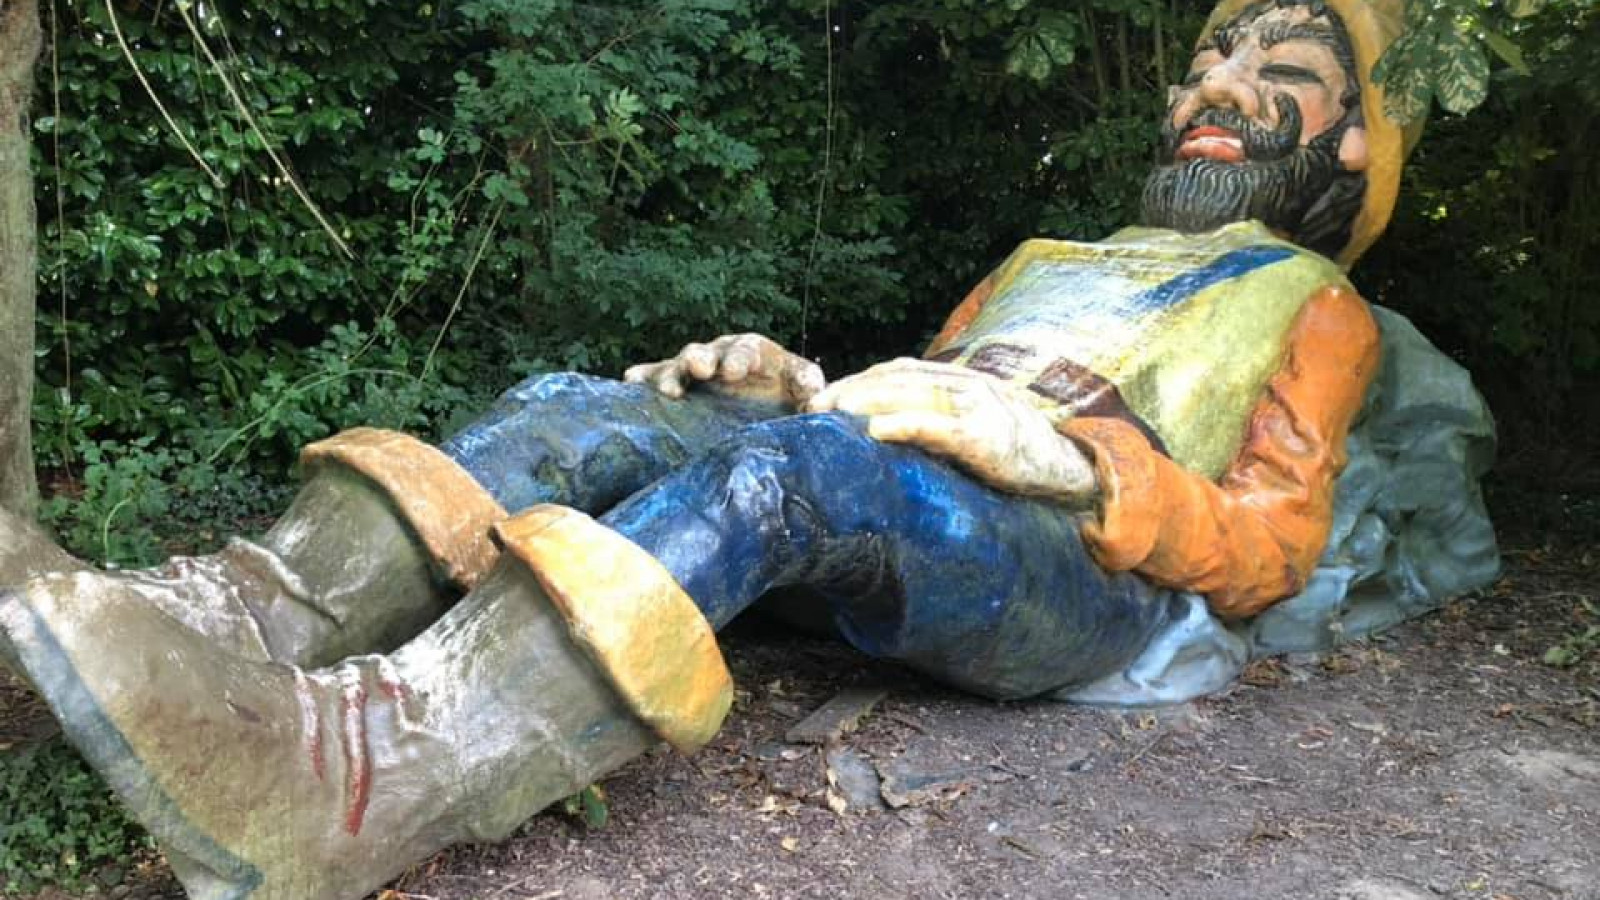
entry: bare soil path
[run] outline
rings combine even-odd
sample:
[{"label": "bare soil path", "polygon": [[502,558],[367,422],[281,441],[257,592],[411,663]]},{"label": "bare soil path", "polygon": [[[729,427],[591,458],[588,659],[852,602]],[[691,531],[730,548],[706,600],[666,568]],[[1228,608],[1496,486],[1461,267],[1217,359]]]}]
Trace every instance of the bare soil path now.
[{"label": "bare soil path", "polygon": [[[1106,711],[1048,703],[991,704],[948,691],[825,641],[795,638],[755,624],[736,628],[725,645],[741,691],[734,715],[714,745],[691,759],[658,750],[606,779],[611,822],[597,831],[558,811],[540,815],[502,846],[454,848],[415,868],[384,893],[382,900],[626,900],[630,898],[1120,898],[1356,900],[1536,900],[1600,898],[1600,660],[1558,670],[1540,661],[1548,648],[1594,622],[1582,602],[1600,600],[1600,546],[1581,551],[1509,550],[1507,576],[1496,588],[1387,634],[1328,655],[1263,662],[1223,695],[1160,712]],[[889,695],[832,746],[787,744],[787,729],[845,688],[883,687]],[[118,898],[182,896],[158,863],[111,889]]]}]

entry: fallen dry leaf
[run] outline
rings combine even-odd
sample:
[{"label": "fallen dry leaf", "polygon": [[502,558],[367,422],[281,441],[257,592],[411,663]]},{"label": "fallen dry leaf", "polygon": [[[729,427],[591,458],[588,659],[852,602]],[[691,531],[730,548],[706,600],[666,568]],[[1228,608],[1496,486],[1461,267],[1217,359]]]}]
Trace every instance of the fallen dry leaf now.
[{"label": "fallen dry leaf", "polygon": [[825,798],[826,804],[831,811],[838,815],[842,815],[848,810],[848,802],[831,788],[826,791]]}]

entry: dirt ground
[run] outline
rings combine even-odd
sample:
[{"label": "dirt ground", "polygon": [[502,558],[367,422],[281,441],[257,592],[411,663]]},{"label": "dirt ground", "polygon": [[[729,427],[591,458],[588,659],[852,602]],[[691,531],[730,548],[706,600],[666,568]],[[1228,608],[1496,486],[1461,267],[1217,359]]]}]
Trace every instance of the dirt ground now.
[{"label": "dirt ground", "polygon": [[[1560,670],[1540,662],[1548,647],[1595,621],[1582,602],[1600,600],[1600,546],[1557,553],[1525,546],[1507,551],[1507,577],[1493,589],[1382,636],[1324,656],[1260,662],[1227,692],[1174,710],[1117,712],[1046,703],[993,704],[954,693],[825,641],[797,638],[758,624],[736,626],[724,644],[741,690],[735,712],[714,744],[692,759],[657,750],[604,781],[611,821],[598,831],[559,811],[540,815],[502,846],[451,849],[412,869],[381,900],[601,900],[605,898],[1118,898],[1366,900],[1600,898],[1600,661]],[[786,743],[789,728],[843,689],[878,687],[889,693],[853,730],[828,747]],[[182,896],[158,862],[130,875],[116,898]]]}]

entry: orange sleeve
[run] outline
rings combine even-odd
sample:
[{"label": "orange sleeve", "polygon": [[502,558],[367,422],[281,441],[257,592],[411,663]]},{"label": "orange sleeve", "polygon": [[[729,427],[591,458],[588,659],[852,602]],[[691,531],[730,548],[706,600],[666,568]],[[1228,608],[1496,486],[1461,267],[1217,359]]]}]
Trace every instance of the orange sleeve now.
[{"label": "orange sleeve", "polygon": [[994,287],[994,275],[990,274],[974,287],[963,301],[947,319],[941,330],[931,343],[924,353],[924,358],[932,357],[945,349],[969,326],[992,295]]},{"label": "orange sleeve", "polygon": [[1082,418],[1063,424],[1063,432],[1091,453],[1101,484],[1100,516],[1083,527],[1085,542],[1101,566],[1113,570],[1136,570],[1161,585],[1205,594],[1212,611],[1226,618],[1248,617],[1301,590],[1321,554],[1331,527],[1334,481],[1346,462],[1345,439],[1379,361],[1378,329],[1366,304],[1348,289],[1324,288],[1305,305],[1292,326],[1284,362],[1253,411],[1244,447],[1217,484],[1188,471],[1156,451],[1133,426],[1116,419]]}]

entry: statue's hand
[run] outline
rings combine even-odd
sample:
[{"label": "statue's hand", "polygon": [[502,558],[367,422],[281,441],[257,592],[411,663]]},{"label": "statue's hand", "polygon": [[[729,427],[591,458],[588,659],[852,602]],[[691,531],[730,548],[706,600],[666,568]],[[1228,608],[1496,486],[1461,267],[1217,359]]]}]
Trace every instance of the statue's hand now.
[{"label": "statue's hand", "polygon": [[673,359],[633,366],[623,375],[627,382],[648,384],[667,396],[681,398],[688,387],[700,382],[724,394],[777,403],[796,410],[826,386],[823,370],[816,364],[785,349],[774,341],[757,334],[720,336],[709,343],[689,343]]},{"label": "statue's hand", "polygon": [[1093,465],[1076,443],[1058,433],[1050,417],[1026,391],[1000,379],[962,366],[899,358],[837,382],[813,397],[806,410],[816,412],[838,410],[868,417],[871,437],[883,441],[910,444],[956,463],[993,488],[1012,493],[1048,497],[1076,504],[1090,501],[1098,488]]}]

